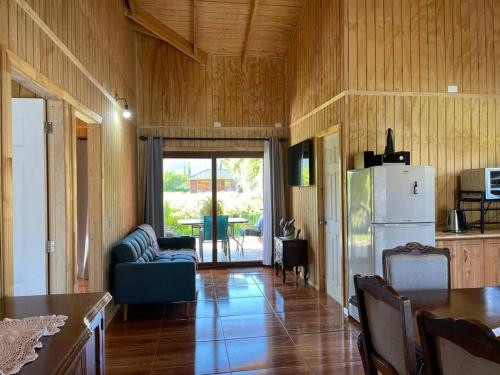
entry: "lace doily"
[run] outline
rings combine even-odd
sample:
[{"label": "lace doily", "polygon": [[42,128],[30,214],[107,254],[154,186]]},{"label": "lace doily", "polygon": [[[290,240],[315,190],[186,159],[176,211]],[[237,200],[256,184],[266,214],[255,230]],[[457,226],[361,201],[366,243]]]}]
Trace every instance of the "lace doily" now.
[{"label": "lace doily", "polygon": [[0,322],[0,375],[17,374],[25,364],[35,360],[38,356],[34,349],[41,348],[43,344],[38,340],[43,336],[50,336],[60,331],[59,327],[63,326],[68,317],[63,315],[52,315],[46,316],[31,317],[22,319],[12,319],[6,318]]}]

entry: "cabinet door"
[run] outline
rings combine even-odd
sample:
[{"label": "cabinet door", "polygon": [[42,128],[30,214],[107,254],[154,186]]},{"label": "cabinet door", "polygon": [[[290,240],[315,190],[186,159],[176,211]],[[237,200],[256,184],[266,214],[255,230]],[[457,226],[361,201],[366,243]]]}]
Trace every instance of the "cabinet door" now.
[{"label": "cabinet door", "polygon": [[460,244],[459,249],[458,256],[460,260],[459,265],[461,268],[461,282],[459,287],[464,288],[484,287],[484,257],[482,240],[463,240],[458,243]]},{"label": "cabinet door", "polygon": [[451,288],[459,288],[461,284],[461,266],[459,265],[458,250],[458,246],[457,248],[458,241],[436,241],[436,248],[448,248],[450,252],[450,270],[451,284]]},{"label": "cabinet door", "polygon": [[485,286],[500,286],[500,238],[496,238],[494,239],[487,239],[483,241],[484,245],[484,250],[483,248],[484,255],[485,273]]}]

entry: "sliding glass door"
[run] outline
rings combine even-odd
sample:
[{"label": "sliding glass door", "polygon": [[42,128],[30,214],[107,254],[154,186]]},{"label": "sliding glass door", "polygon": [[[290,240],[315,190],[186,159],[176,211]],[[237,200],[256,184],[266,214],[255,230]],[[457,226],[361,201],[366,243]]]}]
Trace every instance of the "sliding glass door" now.
[{"label": "sliding glass door", "polygon": [[210,158],[164,158],[163,165],[163,196],[165,236],[169,237],[173,236],[184,235],[196,237],[196,249],[201,263],[212,263],[212,241],[206,241],[206,233],[203,232],[204,218],[212,216],[212,162]]},{"label": "sliding glass door", "polygon": [[[165,236],[189,235],[196,238],[196,247],[201,263],[213,264],[220,263],[262,262],[263,206],[263,160],[261,154],[178,154],[166,155],[163,164]],[[218,202],[213,207],[212,202]]]},{"label": "sliding glass door", "polygon": [[227,236],[229,239],[227,245],[229,251],[219,252],[218,259],[229,262],[262,261],[263,189],[263,159],[259,157],[224,157],[217,159],[217,214],[221,223],[225,222],[224,217],[228,218]]}]

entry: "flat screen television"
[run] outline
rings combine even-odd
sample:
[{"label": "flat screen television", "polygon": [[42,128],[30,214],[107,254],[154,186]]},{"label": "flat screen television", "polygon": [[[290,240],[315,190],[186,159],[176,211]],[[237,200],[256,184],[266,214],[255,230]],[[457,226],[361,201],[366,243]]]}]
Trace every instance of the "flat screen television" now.
[{"label": "flat screen television", "polygon": [[313,141],[309,139],[292,146],[288,150],[288,184],[291,186],[309,186],[314,184],[314,178]]}]

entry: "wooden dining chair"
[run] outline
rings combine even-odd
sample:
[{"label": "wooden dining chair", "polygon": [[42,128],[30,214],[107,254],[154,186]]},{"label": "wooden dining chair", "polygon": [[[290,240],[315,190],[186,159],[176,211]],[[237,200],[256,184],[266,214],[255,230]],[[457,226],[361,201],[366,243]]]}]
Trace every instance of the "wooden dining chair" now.
[{"label": "wooden dining chair", "polygon": [[354,282],[362,331],[358,348],[362,348],[361,354],[365,371],[368,375],[376,375],[378,370],[383,374],[398,374],[402,375],[419,373],[418,369],[413,332],[413,326],[410,302],[406,297],[401,296],[378,276],[372,276],[362,277],[357,274],[354,278]]},{"label": "wooden dining chair", "polygon": [[472,374],[489,375],[500,375],[500,340],[489,327],[476,320],[443,318],[421,310],[417,315],[417,321],[427,375],[468,375]]},{"label": "wooden dining chair", "polygon": [[383,251],[382,256],[384,280],[389,285],[399,292],[407,290],[445,289],[449,289],[451,285],[450,268],[450,254],[449,249],[426,246],[416,242],[411,242],[406,245]]}]

